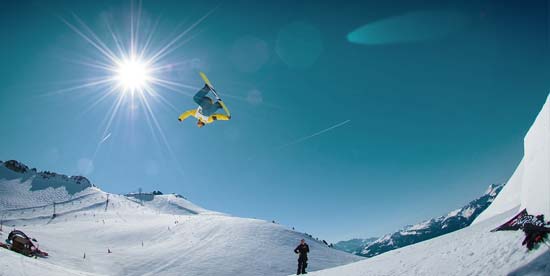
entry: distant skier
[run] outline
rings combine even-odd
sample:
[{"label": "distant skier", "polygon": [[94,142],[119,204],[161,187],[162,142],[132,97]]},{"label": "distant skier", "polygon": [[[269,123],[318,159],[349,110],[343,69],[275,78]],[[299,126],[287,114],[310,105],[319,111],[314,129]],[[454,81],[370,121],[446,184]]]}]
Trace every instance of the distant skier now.
[{"label": "distant skier", "polygon": [[307,259],[308,261],[307,255],[309,252],[309,247],[307,243],[306,244],[304,239],[302,239],[299,245],[295,248],[294,253],[299,254],[298,261],[297,275],[303,274],[307,274],[306,270],[307,266]]}]

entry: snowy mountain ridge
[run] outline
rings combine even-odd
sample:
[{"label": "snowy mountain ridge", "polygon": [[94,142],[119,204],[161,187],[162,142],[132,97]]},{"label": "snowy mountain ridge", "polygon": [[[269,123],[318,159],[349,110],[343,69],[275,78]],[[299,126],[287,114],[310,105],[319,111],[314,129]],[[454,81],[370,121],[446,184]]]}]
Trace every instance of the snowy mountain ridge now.
[{"label": "snowy mountain ridge", "polygon": [[62,174],[58,174],[54,172],[44,171],[38,172],[35,167],[31,169],[26,165],[16,160],[9,160],[4,162],[0,160],[0,165],[16,173],[25,174],[32,174],[30,176],[34,175],[43,179],[48,179],[57,178],[66,182],[63,186],[68,189],[69,185],[68,184],[72,182],[73,185],[81,185],[82,189],[95,186],[84,176],[69,176]]},{"label": "snowy mountain ridge", "polygon": [[4,210],[50,205],[54,202],[62,202],[76,197],[85,195],[94,192],[96,188],[88,179],[82,176],[69,176],[48,171],[38,172],[35,168],[31,169],[23,163],[14,160],[10,160],[4,162],[0,161],[0,175],[3,182],[0,186],[0,197],[0,210]]},{"label": "snowy mountain ridge", "polygon": [[365,245],[357,254],[361,256],[372,257],[383,253],[392,250],[420,242],[452,232],[470,225],[475,218],[484,210],[488,207],[497,195],[504,185],[502,184],[491,184],[485,193],[480,197],[472,201],[463,207],[452,211],[446,215],[424,221],[414,225],[408,225],[400,230],[390,234],[385,235],[376,240]]},{"label": "snowy mountain ridge", "polygon": [[377,240],[379,238],[365,238],[367,239],[360,238],[356,238],[354,239],[347,240],[343,241],[340,241],[334,244],[333,247],[340,250],[353,254],[359,254],[363,248],[364,248],[369,244]]}]

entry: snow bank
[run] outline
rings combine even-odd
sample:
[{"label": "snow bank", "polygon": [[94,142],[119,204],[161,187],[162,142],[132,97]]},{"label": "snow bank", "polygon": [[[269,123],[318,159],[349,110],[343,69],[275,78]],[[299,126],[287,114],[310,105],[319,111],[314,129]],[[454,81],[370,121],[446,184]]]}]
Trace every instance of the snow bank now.
[{"label": "snow bank", "polygon": [[542,110],[537,117],[535,123],[528,132],[525,138],[525,144],[524,148],[525,152],[524,169],[522,181],[521,208],[526,208],[528,212],[536,214],[543,213],[548,218],[550,218],[550,95]]},{"label": "snow bank", "polygon": [[509,210],[514,210],[517,212],[525,207],[529,213],[538,214],[543,213],[548,219],[550,216],[550,94],[540,112],[526,135],[524,141],[524,156],[514,173],[505,186],[494,201],[481,215],[477,217],[473,224],[481,222]]}]

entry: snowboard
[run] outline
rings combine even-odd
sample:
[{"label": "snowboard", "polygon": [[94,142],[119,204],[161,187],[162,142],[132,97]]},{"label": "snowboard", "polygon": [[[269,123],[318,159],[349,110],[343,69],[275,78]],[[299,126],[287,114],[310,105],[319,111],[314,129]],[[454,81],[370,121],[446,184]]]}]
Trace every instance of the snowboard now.
[{"label": "snowboard", "polygon": [[199,73],[201,77],[205,83],[210,89],[214,95],[215,95],[218,100],[220,99],[219,96],[214,88],[212,84],[205,74],[203,72],[199,72]]},{"label": "snowboard", "polygon": [[227,114],[227,116],[231,117],[231,115],[229,111],[224,102],[223,102],[214,88],[212,84],[205,74],[206,73],[200,72],[199,73],[201,77],[205,83],[210,89],[215,96],[222,107],[222,108]]}]

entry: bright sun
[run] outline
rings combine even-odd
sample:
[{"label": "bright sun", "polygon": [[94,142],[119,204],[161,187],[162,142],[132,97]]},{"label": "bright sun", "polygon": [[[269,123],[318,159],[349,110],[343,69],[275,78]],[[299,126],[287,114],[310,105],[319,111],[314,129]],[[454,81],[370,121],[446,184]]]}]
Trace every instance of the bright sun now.
[{"label": "bright sun", "polygon": [[[166,97],[160,92],[168,90],[188,96],[189,93],[183,90],[195,92],[197,87],[171,79],[175,73],[187,67],[187,60],[173,60],[182,58],[173,53],[196,36],[191,32],[213,12],[215,8],[211,10],[173,37],[158,39],[155,33],[158,21],[152,25],[139,23],[155,21],[148,18],[142,18],[141,1],[130,0],[130,14],[116,17],[131,20],[125,23],[114,20],[100,20],[105,24],[102,29],[109,31],[104,34],[95,33],[83,20],[73,14],[75,24],[63,18],[60,19],[87,43],[87,47],[94,48],[93,56],[79,58],[73,62],[89,67],[83,82],[75,80],[76,85],[53,92],[62,93],[77,90],[98,92],[93,94],[93,101],[83,112],[87,112],[108,99],[114,99],[105,115],[103,137],[109,137],[116,117],[121,113],[127,116],[132,123],[138,114],[144,115],[148,126],[157,141],[159,137],[173,158],[175,156],[161,127],[161,122],[156,117],[154,104],[161,104],[171,108],[176,109]],[[99,37],[111,37],[109,41],[104,41]],[[134,10],[134,1],[139,5]],[[90,73],[97,74],[89,77]],[[123,31],[118,33],[113,30]]]},{"label": "bright sun", "polygon": [[117,64],[116,75],[115,77],[119,84],[119,86],[123,88],[123,91],[130,91],[143,90],[148,86],[148,82],[151,80],[150,71],[146,63],[136,58],[132,58],[123,60]]}]

